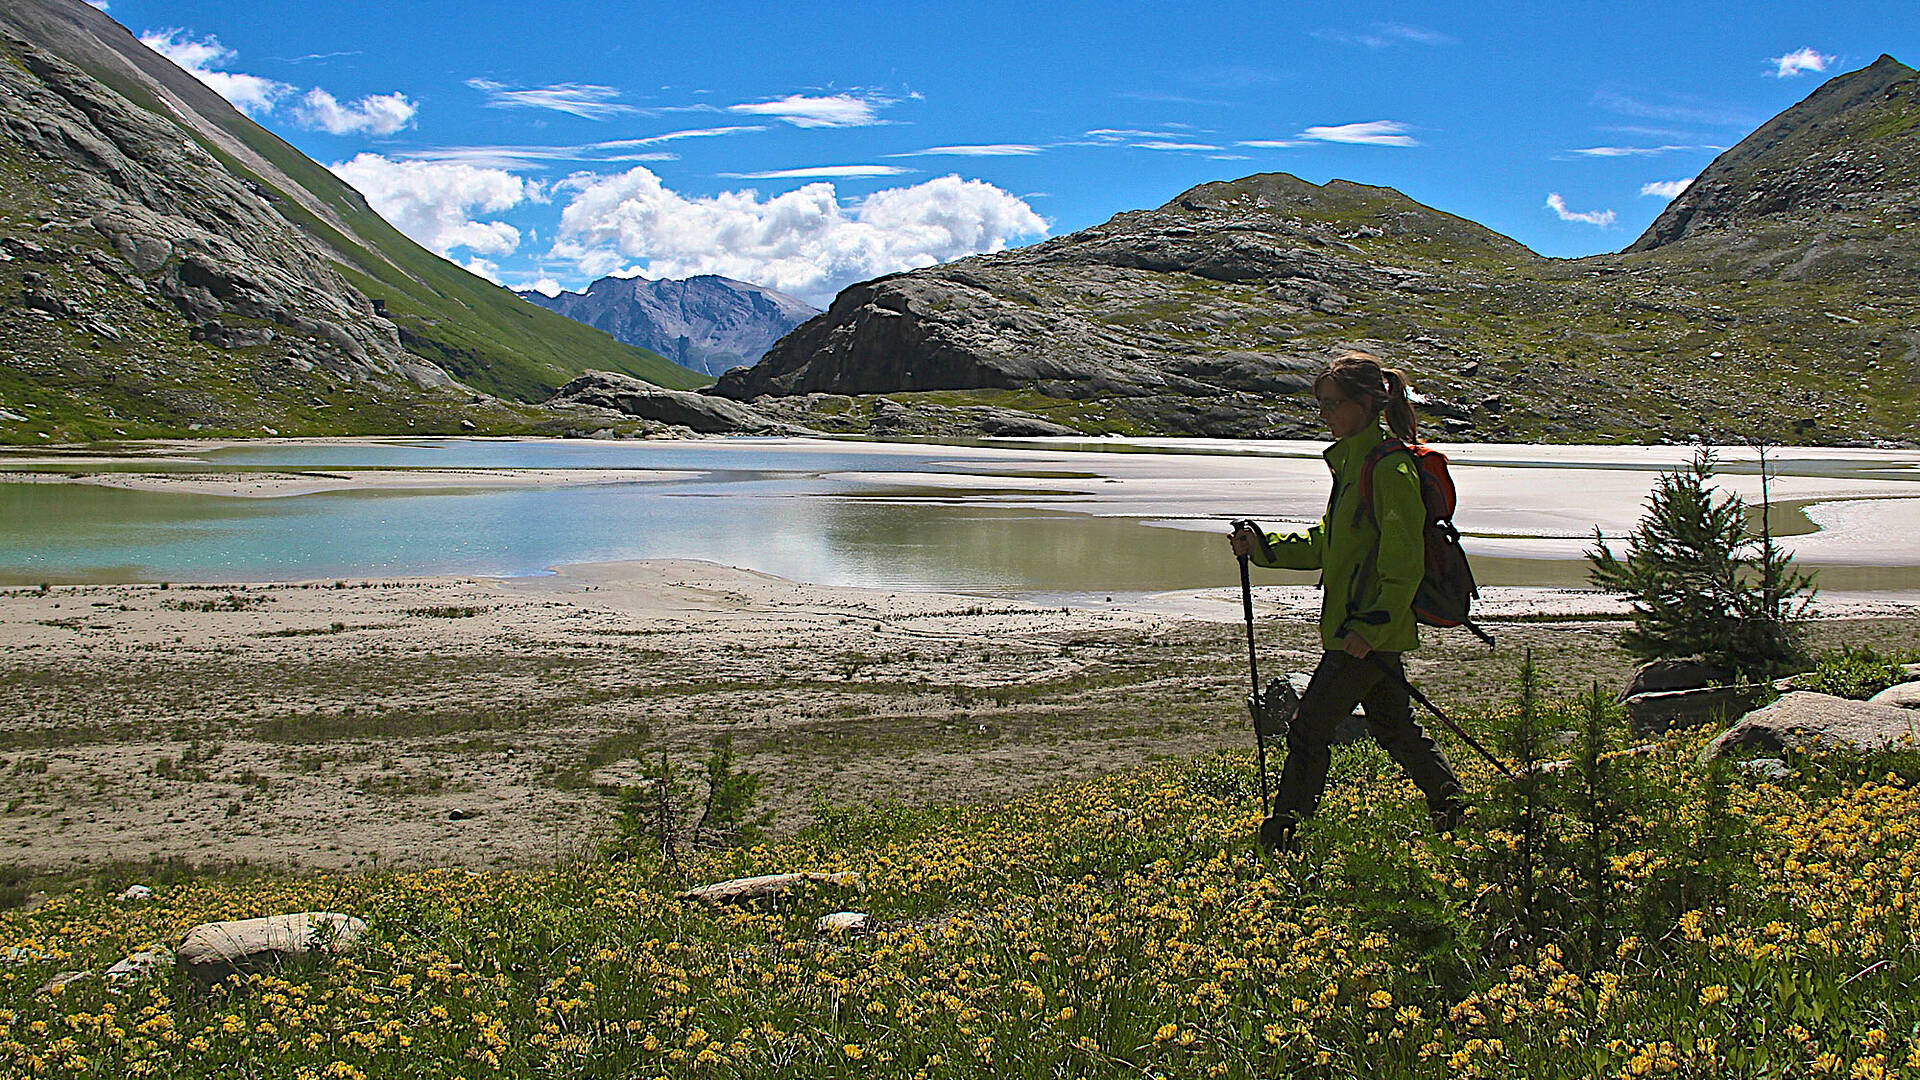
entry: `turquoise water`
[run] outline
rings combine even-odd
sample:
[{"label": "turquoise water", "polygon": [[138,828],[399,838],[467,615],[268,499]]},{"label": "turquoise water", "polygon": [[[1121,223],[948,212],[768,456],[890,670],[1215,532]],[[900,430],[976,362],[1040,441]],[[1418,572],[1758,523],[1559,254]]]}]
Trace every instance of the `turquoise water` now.
[{"label": "turquoise water", "polygon": [[[0,582],[22,584],[112,581],[264,581],[454,574],[527,576],[569,563],[658,558],[702,559],[817,583],[1005,594],[1166,590],[1235,584],[1239,576],[1222,538],[1227,519],[1249,511],[1268,519],[1313,519],[1325,502],[1325,472],[1314,444],[1261,444],[1268,456],[1249,461],[1240,445],[1164,447],[1153,453],[1088,453],[1065,447],[1018,449],[750,440],[659,443],[442,439],[340,443],[266,443],[83,466],[89,471],[374,474],[389,470],[597,470],[592,483],[515,487],[451,486],[353,490],[258,498],[119,489],[76,483],[0,483]],[[1585,578],[1576,540],[1591,535],[1591,519],[1579,515],[1597,477],[1637,477],[1609,498],[1629,522],[1646,483],[1644,460],[1570,465],[1558,447],[1533,456],[1504,447],[1494,469],[1523,465],[1516,492],[1483,494],[1475,509],[1495,516],[1503,499],[1556,526],[1557,548],[1536,558],[1491,548],[1474,562],[1483,584],[1580,584]],[[1840,587],[1882,589],[1920,587],[1918,558],[1833,568]],[[1883,473],[1902,464],[1866,460],[1846,467]],[[1810,461],[1801,475],[1833,473],[1839,465]]]}]

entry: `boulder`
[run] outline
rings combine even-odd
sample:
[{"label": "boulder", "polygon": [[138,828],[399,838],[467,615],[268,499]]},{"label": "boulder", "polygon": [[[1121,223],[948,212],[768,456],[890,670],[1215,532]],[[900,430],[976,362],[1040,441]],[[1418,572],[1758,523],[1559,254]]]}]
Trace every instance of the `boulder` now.
[{"label": "boulder", "polygon": [[1908,709],[1920,709],[1920,680],[1893,685],[1879,692],[1869,699],[1870,703]]},{"label": "boulder", "polygon": [[1734,674],[1695,657],[1653,660],[1640,666],[1616,701],[1623,703],[1636,695],[1651,692],[1697,689],[1726,683],[1733,680]]},{"label": "boulder", "polygon": [[589,371],[564,384],[546,404],[553,406],[594,406],[665,424],[686,427],[703,434],[721,434],[768,428],[768,422],[751,408],[729,399],[667,389],[628,375],[601,371]]},{"label": "boulder", "polygon": [[765,875],[730,880],[684,891],[676,895],[679,900],[715,904],[745,904],[773,898],[798,886],[817,884],[863,891],[864,885],[859,875],[851,872],[800,872]]},{"label": "boulder", "polygon": [[88,970],[70,970],[60,972],[48,980],[35,990],[36,995],[45,995],[59,993],[70,984],[94,977],[94,973]]},{"label": "boulder", "polygon": [[217,981],[232,975],[267,970],[304,958],[349,951],[364,933],[367,924],[359,918],[333,912],[306,912],[259,918],[202,924],[189,932],[175,953],[179,966],[205,981]]},{"label": "boulder", "polygon": [[1773,689],[1768,685],[1738,684],[1727,686],[1705,686],[1693,689],[1651,691],[1633,695],[1624,700],[1631,730],[1636,734],[1656,734],[1673,728],[1720,722],[1753,709]]},{"label": "boulder", "polygon": [[816,932],[824,936],[850,936],[868,933],[873,930],[872,918],[867,913],[850,911],[838,911],[821,917],[816,924]]},{"label": "boulder", "polygon": [[120,894],[119,900],[130,902],[151,900],[154,894],[150,887],[139,884],[130,886]]},{"label": "boulder", "polygon": [[1792,748],[1810,749],[1816,747],[1861,751],[1913,744],[1920,729],[1920,715],[1912,710],[1797,690],[1749,714],[1703,748],[1699,758],[1704,761],[1745,749],[1775,756]]}]

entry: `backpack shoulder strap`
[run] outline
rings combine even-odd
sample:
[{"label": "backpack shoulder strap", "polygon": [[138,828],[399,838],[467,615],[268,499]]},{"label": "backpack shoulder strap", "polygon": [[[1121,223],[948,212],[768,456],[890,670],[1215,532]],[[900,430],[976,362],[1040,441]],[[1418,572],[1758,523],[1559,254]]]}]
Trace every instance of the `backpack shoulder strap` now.
[{"label": "backpack shoulder strap", "polygon": [[1362,465],[1360,479],[1360,499],[1362,508],[1370,513],[1373,488],[1373,471],[1379,461],[1390,454],[1397,452],[1405,452],[1412,456],[1413,452],[1409,445],[1397,437],[1388,436],[1367,453]]}]

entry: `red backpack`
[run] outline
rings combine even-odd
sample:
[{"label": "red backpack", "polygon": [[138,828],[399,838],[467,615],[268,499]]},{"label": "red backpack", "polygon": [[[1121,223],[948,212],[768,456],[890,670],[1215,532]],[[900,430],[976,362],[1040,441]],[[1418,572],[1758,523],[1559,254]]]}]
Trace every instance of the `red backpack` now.
[{"label": "red backpack", "polygon": [[1389,453],[1406,452],[1412,456],[1419,478],[1425,511],[1424,538],[1425,572],[1414,599],[1413,612],[1418,622],[1439,627],[1465,627],[1493,648],[1495,639],[1468,618],[1471,601],[1478,598],[1477,588],[1457,531],[1451,521],[1458,499],[1444,453],[1427,446],[1387,437],[1370,452],[1363,463],[1360,484],[1361,511],[1372,515],[1372,477],[1374,466]]}]

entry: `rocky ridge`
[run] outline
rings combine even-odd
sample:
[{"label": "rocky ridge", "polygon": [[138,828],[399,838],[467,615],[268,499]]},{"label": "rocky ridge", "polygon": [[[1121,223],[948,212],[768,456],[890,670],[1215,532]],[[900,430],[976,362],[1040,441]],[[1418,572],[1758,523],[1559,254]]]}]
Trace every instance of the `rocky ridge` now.
[{"label": "rocky ridge", "polygon": [[563,292],[551,297],[535,291],[517,292],[526,301],[602,330],[619,341],[649,349],[692,371],[713,375],[758,361],[770,345],[820,312],[805,302],[776,290],[715,275],[703,275],[684,279],[600,278],[581,293]]},{"label": "rocky ridge", "polygon": [[722,375],[712,391],[741,401],[806,394],[944,395],[1019,406],[1084,431],[1242,436],[1306,435],[1318,428],[1301,388],[1332,351],[1353,346],[1378,351],[1412,372],[1427,428],[1453,438],[1873,444],[1920,441],[1920,301],[1912,284],[1919,261],[1909,227],[1920,223],[1920,78],[1886,57],[1869,68],[1836,78],[1726,154],[1627,252],[1575,260],[1544,259],[1506,237],[1383,188],[1270,174],[1198,186],[1156,209],[1122,214],[1099,226],[1028,247],[864,282],[841,292],[826,313],[779,341],[759,364]]}]

